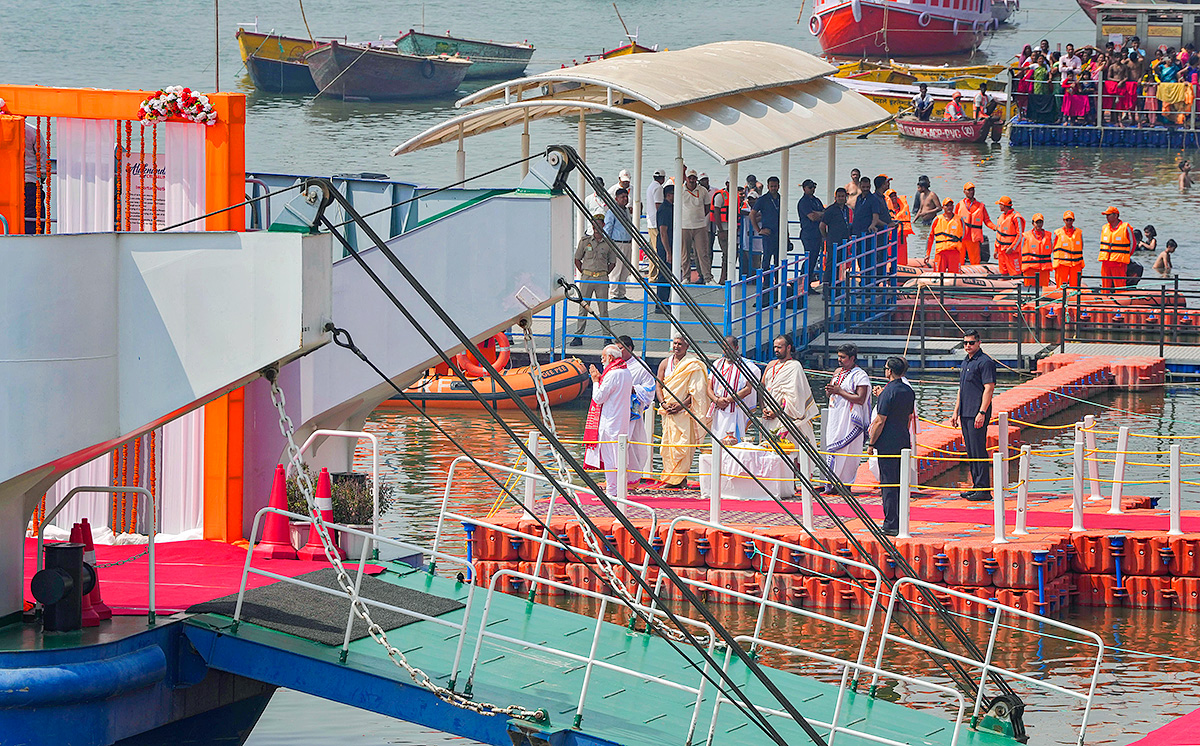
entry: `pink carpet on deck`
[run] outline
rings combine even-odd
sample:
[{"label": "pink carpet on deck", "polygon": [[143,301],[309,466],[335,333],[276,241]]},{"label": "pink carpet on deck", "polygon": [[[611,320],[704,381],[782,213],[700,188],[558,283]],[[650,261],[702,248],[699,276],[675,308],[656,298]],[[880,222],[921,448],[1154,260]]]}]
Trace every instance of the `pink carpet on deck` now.
[{"label": "pink carpet on deck", "polygon": [[1191,712],[1151,732],[1145,737],[1129,745],[1131,746],[1191,746],[1195,744],[1200,744],[1200,709]]},{"label": "pink carpet on deck", "polygon": [[[160,615],[182,611],[193,605],[238,592],[246,555],[246,549],[220,542],[195,540],[155,544],[156,610]],[[99,570],[103,601],[117,614],[136,615],[146,613],[148,606],[148,557],[144,556],[129,563]],[[268,560],[255,558],[252,567],[293,578],[329,565],[324,561]],[[146,545],[98,546],[96,552],[98,564],[125,559],[146,550]],[[28,583],[36,569],[36,539],[26,538],[24,550],[25,598],[33,602]],[[274,579],[250,573],[247,587],[255,588],[272,583]],[[382,571],[382,566],[367,564],[366,573],[375,574]]]}]

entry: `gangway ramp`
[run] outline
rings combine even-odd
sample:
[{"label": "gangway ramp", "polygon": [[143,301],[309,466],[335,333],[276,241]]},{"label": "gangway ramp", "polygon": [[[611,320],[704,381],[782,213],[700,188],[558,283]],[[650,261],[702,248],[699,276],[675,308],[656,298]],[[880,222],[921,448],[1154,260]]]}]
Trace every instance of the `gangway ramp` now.
[{"label": "gangway ramp", "polygon": [[[463,691],[473,658],[477,663],[470,691],[475,701],[545,710],[549,721],[541,723],[480,714],[450,705],[414,684],[408,673],[388,660],[384,649],[369,636],[350,641],[344,663],[341,643],[329,645],[243,620],[235,629],[230,615],[203,613],[188,618],[186,636],[210,667],[500,746],[528,742],[519,733],[534,733],[554,744],[621,744],[641,746],[684,745],[694,720],[693,744],[706,743],[715,700],[711,683],[698,698],[700,674],[661,638],[521,597],[477,588],[471,599],[471,584],[388,561],[376,581],[463,605],[431,619],[411,622],[389,633],[389,640],[438,684]],[[947,709],[925,711],[866,695],[864,685],[858,693],[845,692],[837,724],[863,732],[839,731],[837,744],[901,743],[951,745],[955,723],[942,715]],[[839,686],[768,667],[770,678],[823,735],[837,705]],[[769,740],[729,703],[721,705],[712,739],[713,744],[771,744]],[[736,660],[727,669],[760,706],[780,709]],[[985,746],[1013,746],[1013,739],[972,729],[962,723],[958,744]],[[783,716],[768,717],[790,744],[809,743],[801,729]],[[327,594],[329,608],[315,613],[322,618],[348,619],[348,599]],[[315,609],[298,603],[280,613],[312,618]],[[465,626],[460,666],[453,670],[460,634],[453,626]],[[482,627],[487,632],[477,656],[473,654]],[[580,712],[581,688],[588,686]],[[718,650],[714,658],[724,663],[724,653]]]}]

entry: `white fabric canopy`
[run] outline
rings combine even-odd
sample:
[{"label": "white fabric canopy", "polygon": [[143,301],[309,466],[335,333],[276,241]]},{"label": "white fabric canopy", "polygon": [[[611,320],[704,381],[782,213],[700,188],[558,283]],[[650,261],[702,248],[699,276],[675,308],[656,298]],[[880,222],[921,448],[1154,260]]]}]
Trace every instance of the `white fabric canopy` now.
[{"label": "white fabric canopy", "polygon": [[55,192],[57,203],[57,233],[109,232],[114,229],[115,207],[115,123],[110,120],[59,118],[57,122],[56,144],[57,152],[57,176]]},{"label": "white fabric canopy", "polygon": [[[165,126],[165,219],[168,226],[206,214],[206,168],[205,151],[206,145],[205,124],[167,122]],[[203,221],[195,221],[175,230],[186,232],[205,230]]]}]

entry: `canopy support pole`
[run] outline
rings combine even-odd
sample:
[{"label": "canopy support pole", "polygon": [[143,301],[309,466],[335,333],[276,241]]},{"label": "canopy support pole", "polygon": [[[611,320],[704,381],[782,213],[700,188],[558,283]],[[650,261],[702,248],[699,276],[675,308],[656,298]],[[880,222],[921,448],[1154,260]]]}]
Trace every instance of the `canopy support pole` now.
[{"label": "canopy support pole", "polygon": [[458,131],[458,146],[456,154],[456,179],[459,183],[465,180],[466,167],[465,156],[465,147],[464,126],[460,124]]},{"label": "canopy support pole", "polygon": [[[639,232],[641,231],[641,217],[643,190],[642,165],[643,157],[643,124],[640,120],[635,122],[635,143],[632,192],[629,196],[632,207],[632,218],[635,229]],[[633,260],[636,266],[639,260],[639,256],[634,256]]]},{"label": "canopy support pole", "polygon": [[[737,194],[739,174],[737,162],[731,162],[729,166],[728,183],[726,199],[726,207],[728,222],[727,250],[723,258],[724,265],[722,274],[729,281],[736,282],[739,276],[737,272],[738,264],[738,224],[740,212]],[[726,319],[727,324],[731,321]]]},{"label": "canopy support pole", "polygon": [[[586,162],[586,132],[585,115],[580,113],[577,127],[578,131],[578,144],[577,151],[580,159]],[[579,213],[576,220],[576,241],[582,240],[585,234],[586,227],[589,217]],[[587,195],[587,185],[581,172],[578,177],[578,193],[580,199],[585,199]]]},{"label": "canopy support pole", "polygon": [[[683,156],[683,137],[677,137],[677,150],[675,174],[672,239],[671,237],[672,261],[671,271],[677,273],[683,283],[687,284],[690,279],[683,266],[682,251],[682,215],[683,193],[686,188],[685,181],[685,166]],[[675,302],[680,300],[678,293],[672,289],[672,297]]]},{"label": "canopy support pole", "polygon": [[827,136],[827,195],[826,206],[834,203],[836,186],[835,182],[836,176],[836,134],[831,134]]},{"label": "canopy support pole", "polygon": [[523,130],[521,138],[521,157],[524,159],[521,165],[521,174],[523,180],[528,174],[529,170],[529,166],[530,142],[529,125],[530,121],[529,110],[525,108],[523,120]]},{"label": "canopy support pole", "polygon": [[[787,262],[790,239],[790,228],[789,224],[790,208],[790,149],[785,149],[781,152],[780,200],[780,221],[778,238],[779,242],[780,263]],[[781,274],[781,283],[786,278]]]}]

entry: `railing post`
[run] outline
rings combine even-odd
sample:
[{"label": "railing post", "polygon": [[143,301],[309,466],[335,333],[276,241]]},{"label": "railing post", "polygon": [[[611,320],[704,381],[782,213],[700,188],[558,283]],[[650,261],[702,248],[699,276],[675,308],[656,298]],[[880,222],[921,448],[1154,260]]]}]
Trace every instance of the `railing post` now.
[{"label": "railing post", "polygon": [[1170,525],[1168,534],[1173,536],[1182,535],[1181,524],[1181,494],[1182,490],[1181,473],[1181,459],[1180,446],[1176,444],[1170,447]]},{"label": "railing post", "polygon": [[1073,458],[1072,487],[1073,491],[1072,515],[1072,526],[1071,531],[1083,531],[1083,485],[1084,441],[1081,423],[1077,423],[1075,427]]},{"label": "railing post", "polygon": [[806,450],[799,449],[799,461],[801,473],[804,478],[801,482],[802,504],[802,513],[801,518],[804,528],[810,531],[814,529],[813,520],[812,497],[812,490],[808,487],[811,483],[812,467],[811,460]]},{"label": "railing post", "polygon": [[[617,470],[616,468],[618,482],[614,494],[622,500],[627,499],[628,487],[628,435],[622,434],[617,435]],[[612,492],[612,488],[608,486],[608,491]]]},{"label": "railing post", "polygon": [[910,468],[912,450],[908,448],[901,450],[900,459],[900,490],[898,510],[898,532],[896,538],[910,538],[911,472]]},{"label": "railing post", "polygon": [[1014,535],[1019,536],[1027,535],[1027,514],[1028,484],[1030,468],[1031,447],[1027,445],[1022,445],[1019,463],[1019,482],[1017,490],[1017,505]]},{"label": "railing post", "polygon": [[998,433],[999,439],[997,452],[1002,458],[1005,467],[1000,472],[1001,485],[1004,489],[1008,487],[1008,471],[1007,464],[1009,456],[1009,414],[1006,410],[998,413]]},{"label": "railing post", "polygon": [[1017,321],[1016,338],[1016,347],[1017,365],[1018,369],[1024,369],[1024,364],[1022,350],[1025,323],[1025,319],[1023,311],[1022,290],[1023,282],[1019,282],[1016,286],[1015,314],[1014,317]]},{"label": "railing post", "polygon": [[1159,357],[1164,357],[1165,337],[1166,327],[1165,323],[1166,309],[1165,301],[1166,297],[1166,292],[1165,285],[1160,285],[1160,326]]},{"label": "railing post", "polygon": [[991,543],[996,544],[1009,542],[1005,537],[1005,521],[1004,488],[1001,478],[1001,472],[1005,470],[1005,464],[1000,453],[993,454],[992,462],[993,476],[993,509],[994,537]]},{"label": "railing post", "polygon": [[1122,515],[1123,482],[1125,477],[1126,455],[1129,437],[1129,426],[1120,426],[1119,430],[1111,490],[1111,506],[1107,513],[1113,515]]},{"label": "railing post", "polygon": [[[524,508],[529,517],[534,517],[534,508],[536,500],[536,480],[531,476],[526,476],[524,487]],[[527,440],[528,451],[536,457],[539,445],[539,432],[530,430]],[[527,466],[526,471],[532,474],[537,473],[537,464],[531,459],[527,459]]]},{"label": "railing post", "polygon": [[709,521],[713,523],[720,523],[722,464],[721,466],[722,444],[719,438],[714,436],[711,438],[712,452],[710,474],[709,511]]},{"label": "railing post", "polygon": [[1089,501],[1102,500],[1099,479],[1099,468],[1095,427],[1095,416],[1089,414],[1084,417],[1085,442],[1086,452],[1091,454],[1091,458],[1087,463],[1087,468],[1089,484]]}]

